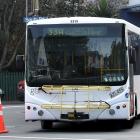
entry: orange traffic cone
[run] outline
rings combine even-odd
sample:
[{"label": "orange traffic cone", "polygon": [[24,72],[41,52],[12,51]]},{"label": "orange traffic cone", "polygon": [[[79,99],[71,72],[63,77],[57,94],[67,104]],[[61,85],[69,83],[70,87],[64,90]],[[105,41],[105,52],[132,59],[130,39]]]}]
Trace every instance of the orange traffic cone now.
[{"label": "orange traffic cone", "polygon": [[4,122],[3,113],[1,101],[1,97],[0,99],[0,134],[3,133],[7,133],[8,131],[5,127]]}]

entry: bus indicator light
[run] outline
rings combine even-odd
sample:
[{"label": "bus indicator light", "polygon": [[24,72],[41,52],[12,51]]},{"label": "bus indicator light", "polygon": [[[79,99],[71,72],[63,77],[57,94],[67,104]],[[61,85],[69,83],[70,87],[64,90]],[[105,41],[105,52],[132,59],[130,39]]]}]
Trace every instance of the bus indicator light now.
[{"label": "bus indicator light", "polygon": [[33,107],[33,110],[36,111],[38,109],[35,107]]},{"label": "bus indicator light", "polygon": [[126,108],[126,104],[123,104],[122,107],[125,108]]},{"label": "bus indicator light", "polygon": [[27,109],[30,110],[32,108],[29,106],[27,106]]},{"label": "bus indicator light", "polygon": [[120,109],[120,106],[117,106],[116,109]]}]

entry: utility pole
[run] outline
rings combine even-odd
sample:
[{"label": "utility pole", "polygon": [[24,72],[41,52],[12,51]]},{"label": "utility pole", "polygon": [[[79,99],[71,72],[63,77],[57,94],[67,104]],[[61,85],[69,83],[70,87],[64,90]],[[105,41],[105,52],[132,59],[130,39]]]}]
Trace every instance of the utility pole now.
[{"label": "utility pole", "polygon": [[28,0],[26,0],[26,19],[28,15]]}]

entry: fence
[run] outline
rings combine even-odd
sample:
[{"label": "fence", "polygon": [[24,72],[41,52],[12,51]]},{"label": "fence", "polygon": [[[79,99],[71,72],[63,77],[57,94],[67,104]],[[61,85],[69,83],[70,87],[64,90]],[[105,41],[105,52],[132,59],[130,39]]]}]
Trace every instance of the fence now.
[{"label": "fence", "polygon": [[17,84],[19,80],[23,80],[24,78],[24,73],[22,72],[0,72],[0,87],[4,92],[4,96],[3,101],[16,101],[17,99],[16,92],[17,88]]}]

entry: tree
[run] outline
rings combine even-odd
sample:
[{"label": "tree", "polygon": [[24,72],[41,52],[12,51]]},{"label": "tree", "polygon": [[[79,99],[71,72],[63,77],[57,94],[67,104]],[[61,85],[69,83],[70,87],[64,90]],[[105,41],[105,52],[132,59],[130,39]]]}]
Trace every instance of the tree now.
[{"label": "tree", "polygon": [[106,0],[98,0],[100,1],[96,1],[93,3],[88,3],[86,13],[88,16],[104,17],[115,17],[116,15],[116,11],[115,13],[114,7],[111,7],[110,2]]},{"label": "tree", "polygon": [[83,15],[85,7],[84,2],[84,0],[52,0],[54,1],[50,0],[42,0],[41,2],[40,0],[41,11],[41,15],[44,15],[50,17],[57,17],[72,16],[78,16]]},{"label": "tree", "polygon": [[55,10],[56,12],[55,8],[55,5],[57,0],[41,0],[40,3],[40,14],[43,16],[54,17],[55,15]]},{"label": "tree", "polygon": [[[0,17],[1,18],[0,22],[1,26],[0,31],[0,53],[1,51],[0,60],[0,71],[9,67],[14,62],[15,58],[16,55],[18,51],[21,46],[23,47],[24,46],[20,44],[24,41],[24,34],[25,26],[23,26],[22,19],[21,17],[23,17],[24,13],[25,6],[24,2],[26,1],[22,0],[4,0],[6,1],[1,0],[0,3],[1,14]],[[24,50],[23,48],[22,50]]]}]

